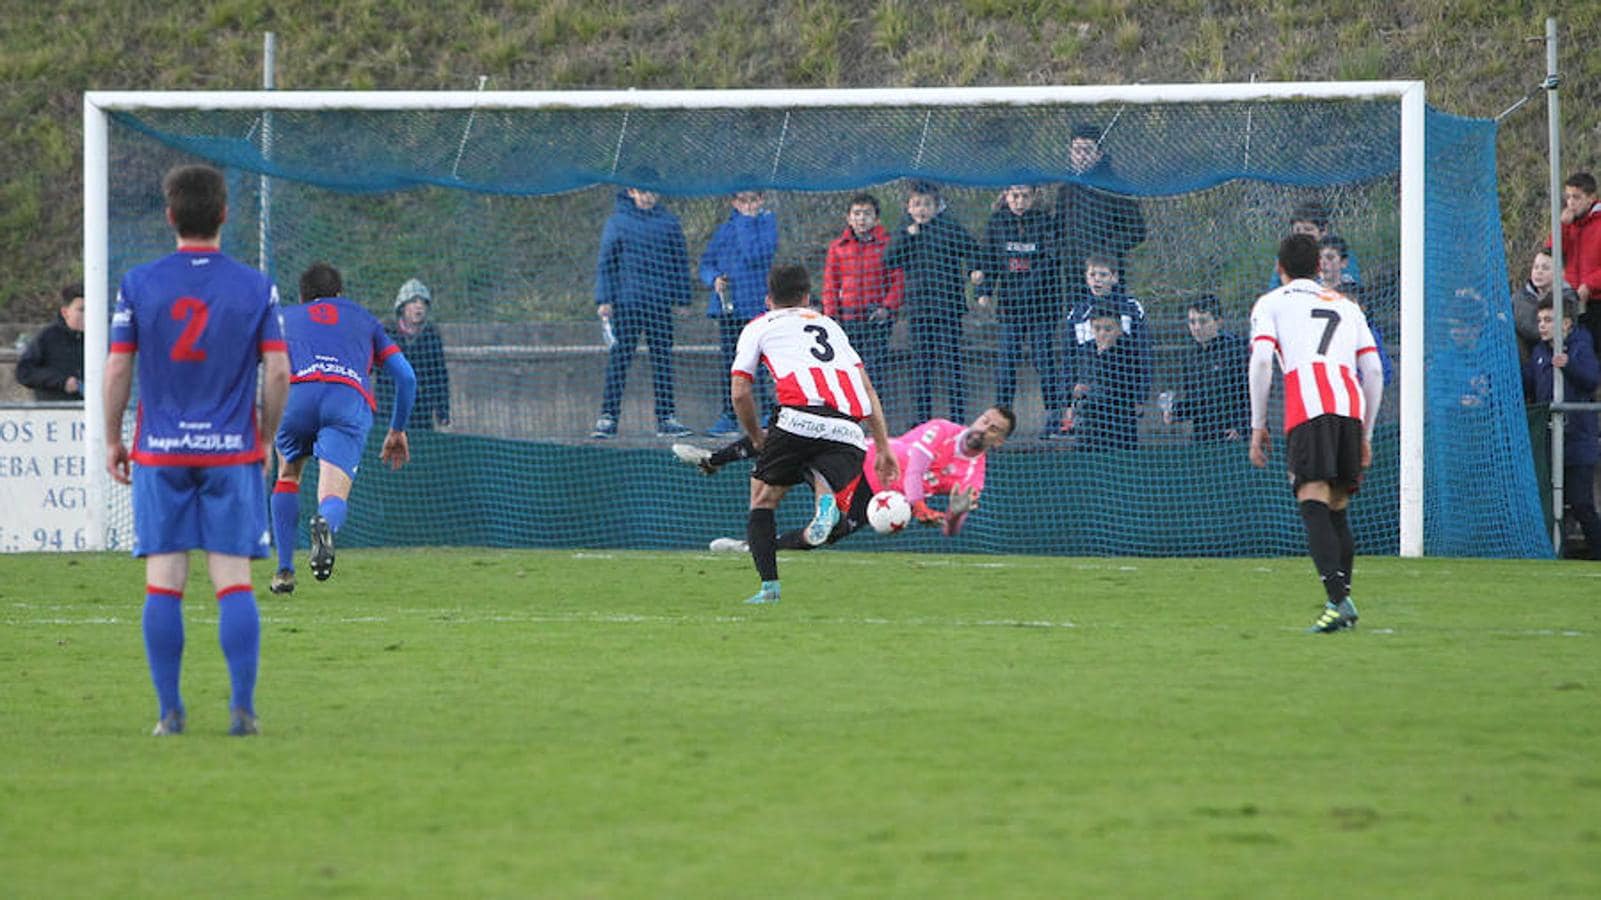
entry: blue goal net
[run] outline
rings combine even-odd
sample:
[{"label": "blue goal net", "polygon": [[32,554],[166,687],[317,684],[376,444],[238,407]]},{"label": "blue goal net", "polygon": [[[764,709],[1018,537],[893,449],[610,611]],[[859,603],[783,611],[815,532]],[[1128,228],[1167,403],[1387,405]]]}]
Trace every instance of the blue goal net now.
[{"label": "blue goal net", "polygon": [[[159,179],[170,165],[205,160],[227,172],[231,195],[223,249],[268,271],[292,303],[301,271],[320,260],[340,269],[349,296],[386,321],[420,376],[410,466],[391,472],[376,462],[390,395],[380,380],[379,413],[340,544],[696,548],[721,535],[743,536],[750,464],[736,460],[709,478],[673,454],[674,443],[715,450],[738,438],[728,404],[731,351],[743,325],[764,310],[765,274],[774,263],[799,263],[811,274],[813,302],[841,322],[882,396],[892,435],[937,417],[966,424],[997,403],[1016,413],[1016,432],[987,454],[981,503],[956,536],[916,527],[896,536],[857,535],[846,546],[863,549],[1111,555],[1273,555],[1305,552],[1278,438],[1272,464],[1255,470],[1246,459],[1246,339],[1250,305],[1274,284],[1275,247],[1292,228],[1315,229],[1325,251],[1322,277],[1363,304],[1383,347],[1386,383],[1373,458],[1352,518],[1360,553],[1397,553],[1400,529],[1400,104],[1395,98],[935,105],[851,105],[846,91],[837,105],[676,108],[487,105],[477,109],[128,109],[110,114],[110,278],[171,249]],[[1470,556],[1549,556],[1521,392],[1497,202],[1494,123],[1427,111],[1423,444],[1425,553]],[[795,491],[778,513],[781,531],[809,518],[810,491]],[[759,373],[752,386],[764,409],[775,401],[771,381]],[[1275,384],[1269,424],[1279,429],[1282,387]]]}]

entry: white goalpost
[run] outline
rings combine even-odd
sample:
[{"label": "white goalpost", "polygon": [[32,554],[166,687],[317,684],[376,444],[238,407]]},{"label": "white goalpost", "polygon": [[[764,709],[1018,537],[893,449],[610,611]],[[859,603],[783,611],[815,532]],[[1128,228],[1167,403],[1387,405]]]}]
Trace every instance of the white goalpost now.
[{"label": "white goalpost", "polygon": [[[113,486],[105,469],[106,447],[102,386],[112,294],[119,272],[112,271],[113,179],[110,139],[114,114],[164,110],[273,113],[275,138],[282,149],[286,138],[282,113],[322,111],[461,111],[584,110],[647,111],[923,109],[1089,106],[1139,107],[1155,104],[1229,104],[1377,100],[1395,103],[1398,110],[1399,162],[1396,230],[1399,236],[1397,263],[1399,330],[1398,497],[1399,553],[1412,558],[1425,553],[1424,438],[1426,389],[1425,312],[1425,174],[1427,162],[1425,87],[1422,81],[1397,81],[1038,87],[826,90],[333,92],[329,91],[170,92],[86,91],[83,109],[84,159],[85,407],[89,533],[94,548],[105,549]],[[159,179],[160,171],[118,173],[116,178]],[[260,172],[264,185],[272,172]]]}]

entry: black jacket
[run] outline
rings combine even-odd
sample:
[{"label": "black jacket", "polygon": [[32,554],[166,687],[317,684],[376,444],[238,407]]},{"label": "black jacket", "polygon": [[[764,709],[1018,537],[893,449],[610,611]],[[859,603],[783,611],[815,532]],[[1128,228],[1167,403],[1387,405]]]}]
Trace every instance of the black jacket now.
[{"label": "black jacket", "polygon": [[1181,385],[1183,395],[1175,402],[1172,412],[1174,420],[1192,420],[1194,441],[1212,442],[1226,439],[1228,430],[1235,430],[1241,438],[1249,435],[1250,407],[1248,380],[1249,345],[1246,338],[1222,330],[1206,346],[1194,341],[1185,354]]},{"label": "black jacket", "polygon": [[1047,214],[1037,209],[1029,209],[1020,217],[1004,206],[991,215],[984,232],[982,267],[986,277],[978,289],[979,294],[995,298],[998,312],[1004,316],[1020,314],[1036,315],[1061,312],[1059,269],[1055,224]]},{"label": "black jacket", "polygon": [[[82,385],[84,366],[84,333],[70,329],[58,313],[56,321],[41,331],[26,348],[16,366],[16,378],[19,383],[32,389],[37,402],[83,400]],[[76,378],[79,382],[75,393],[66,393],[65,384],[68,377]]]},{"label": "black jacket", "polygon": [[1085,257],[1092,253],[1109,254],[1117,260],[1119,276],[1123,279],[1127,253],[1146,239],[1146,225],[1138,201],[1133,197],[1115,190],[1123,181],[1112,171],[1108,157],[1104,157],[1082,177],[1091,184],[1073,182],[1062,184],[1057,193],[1055,216],[1064,275],[1069,285],[1083,282]]},{"label": "black jacket", "polygon": [[1088,386],[1088,392],[1074,401],[1074,431],[1079,449],[1095,451],[1134,449],[1138,444],[1138,425],[1140,405],[1146,398],[1150,383],[1149,358],[1131,342],[1121,339],[1106,352],[1090,349],[1079,367],[1079,382]]},{"label": "black jacket", "polygon": [[[414,371],[417,381],[416,396],[408,426],[408,430],[432,430],[436,424],[447,425],[451,419],[449,377],[444,356],[442,339],[432,322],[425,322],[420,332],[407,337],[394,322],[386,324],[384,329],[399,347]],[[374,375],[379,411],[385,422],[392,411],[394,384],[380,368]]]},{"label": "black jacket", "polygon": [[966,289],[969,271],[981,268],[980,246],[964,227],[942,212],[920,228],[916,235],[907,233],[908,219],[895,236],[884,257],[885,269],[901,269],[904,277],[903,310],[911,317],[960,315],[966,309]]}]

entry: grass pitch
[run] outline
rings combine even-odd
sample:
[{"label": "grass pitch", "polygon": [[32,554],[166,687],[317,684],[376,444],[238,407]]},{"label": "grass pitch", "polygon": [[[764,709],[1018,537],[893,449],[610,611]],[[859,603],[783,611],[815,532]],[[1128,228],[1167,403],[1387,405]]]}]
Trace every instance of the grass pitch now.
[{"label": "grass pitch", "polygon": [[261,737],[227,739],[227,687],[205,578],[189,588],[184,686],[191,731],[180,738],[148,738],[156,716],[139,630],[143,565],[119,555],[5,557],[0,569],[0,894],[11,896],[544,896],[571,897],[1195,896],[1592,897],[1601,894],[1601,568],[1575,563],[1362,559],[1356,569],[1361,628],[1331,637],[1303,634],[1322,602],[1305,559],[1212,561],[903,556],[832,551],[782,557],[785,602],[769,609],[740,604],[756,583],[747,558],[685,554],[413,550],[343,552],[332,582],[304,581],[290,599],[262,593]]}]

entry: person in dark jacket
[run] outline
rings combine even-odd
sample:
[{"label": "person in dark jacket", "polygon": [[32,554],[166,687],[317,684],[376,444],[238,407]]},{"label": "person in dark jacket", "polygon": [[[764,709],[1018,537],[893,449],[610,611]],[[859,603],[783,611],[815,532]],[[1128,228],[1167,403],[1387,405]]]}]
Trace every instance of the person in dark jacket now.
[{"label": "person in dark jacket", "polygon": [[1139,408],[1149,390],[1150,378],[1149,356],[1123,336],[1123,311],[1116,306],[1102,305],[1090,312],[1090,323],[1095,336],[1094,347],[1082,362],[1073,402],[1065,422],[1076,440],[1075,448],[1086,451],[1131,450],[1137,448]]},{"label": "person in dark jacket", "polygon": [[[1554,353],[1555,314],[1549,293],[1538,308],[1537,319],[1541,340],[1533,349],[1523,371],[1525,397],[1536,404],[1553,402],[1555,370],[1561,369],[1564,377],[1564,402],[1590,401],[1601,382],[1601,369],[1588,330],[1572,329],[1573,317],[1565,308],[1563,317],[1564,353]],[[1593,484],[1596,464],[1599,457],[1597,412],[1592,411],[1566,413],[1563,441],[1563,472],[1565,511],[1579,523],[1593,559],[1601,559],[1601,519],[1595,507]]]},{"label": "person in dark jacket", "polygon": [[69,284],[61,289],[61,303],[57,320],[40,331],[26,347],[16,366],[16,378],[19,384],[31,388],[37,402],[81,401],[83,397],[84,345],[84,292],[81,284]]},{"label": "person in dark jacket", "polygon": [[[394,306],[395,322],[385,324],[385,331],[396,344],[412,367],[416,378],[415,399],[409,421],[410,430],[432,430],[437,427],[447,429],[451,422],[449,375],[444,355],[442,338],[429,316],[431,309],[431,291],[421,280],[413,278],[406,281],[398,291]],[[395,386],[383,369],[374,372],[375,393],[382,416],[388,416],[394,402]]]},{"label": "person in dark jacket", "polygon": [[[1066,387],[1066,401],[1072,403],[1088,383],[1085,372],[1090,360],[1097,352],[1097,337],[1092,318],[1097,310],[1116,310],[1120,317],[1120,334],[1118,340],[1123,352],[1140,357],[1139,371],[1150,372],[1153,346],[1142,304],[1123,290],[1115,269],[1116,262],[1110,255],[1096,252],[1085,258],[1082,281],[1072,294],[1068,309],[1063,351],[1062,382]],[[1045,433],[1042,437],[1050,440],[1065,439],[1071,436],[1067,427]]]},{"label": "person in dark jacket", "polygon": [[1069,165],[1076,180],[1062,184],[1057,191],[1055,214],[1064,277],[1067,284],[1075,285],[1083,271],[1086,257],[1093,253],[1107,253],[1114,259],[1119,281],[1126,281],[1127,254],[1146,239],[1146,225],[1138,201],[1127,193],[1127,187],[1101,148],[1101,131],[1093,125],[1077,125],[1072,131],[1069,148]]},{"label": "person in dark jacket", "polygon": [[1190,301],[1187,311],[1187,322],[1194,344],[1187,349],[1183,365],[1180,396],[1163,412],[1165,423],[1187,420],[1193,422],[1192,439],[1204,443],[1243,439],[1249,436],[1250,404],[1248,380],[1249,344],[1245,337],[1221,330],[1221,308],[1217,297],[1207,294]]},{"label": "person in dark jacket", "polygon": [[[732,195],[730,215],[714,232],[700,259],[698,276],[710,292],[706,316],[717,321],[723,376],[731,370],[739,337],[745,325],[766,312],[767,276],[772,267],[778,244],[778,231],[775,213],[764,208],[765,197],[761,191],[745,190]],[[713,437],[737,436],[741,432],[731,402],[729,378],[719,378],[722,392],[721,415],[706,433]],[[765,376],[759,383],[758,409],[764,409],[770,405]]]},{"label": "person in dark jacket", "polygon": [[[644,340],[650,353],[657,436],[671,437],[693,434],[676,418],[672,352],[674,342],[672,312],[675,307],[687,307],[691,300],[692,289],[686,240],[678,217],[660,205],[658,193],[642,187],[629,187],[617,193],[614,210],[604,226],[596,268],[596,311],[601,320],[609,323],[612,340],[605,378],[601,411],[590,437],[598,439],[615,438],[629,366],[640,341]],[[653,171],[636,171],[640,184],[657,178]]]},{"label": "person in dark jacket", "polygon": [[1056,336],[1063,318],[1054,224],[1048,215],[1035,207],[1036,189],[1030,185],[1012,185],[1002,194],[1001,207],[993,212],[986,226],[983,247],[983,278],[978,292],[980,306],[995,305],[1001,327],[1000,362],[996,377],[996,405],[1013,408],[1017,387],[1017,370],[1030,354],[1040,381],[1048,432],[1055,431],[1064,405]]},{"label": "person in dark jacket", "polygon": [[923,422],[933,418],[933,380],[941,382],[948,398],[948,419],[966,422],[962,319],[966,311],[966,288],[968,281],[982,278],[979,244],[953,216],[946,216],[937,186],[920,181],[912,183],[907,202],[907,219],[885,254],[884,267],[901,270],[904,281],[903,311],[908,319],[912,352],[913,422]]}]

